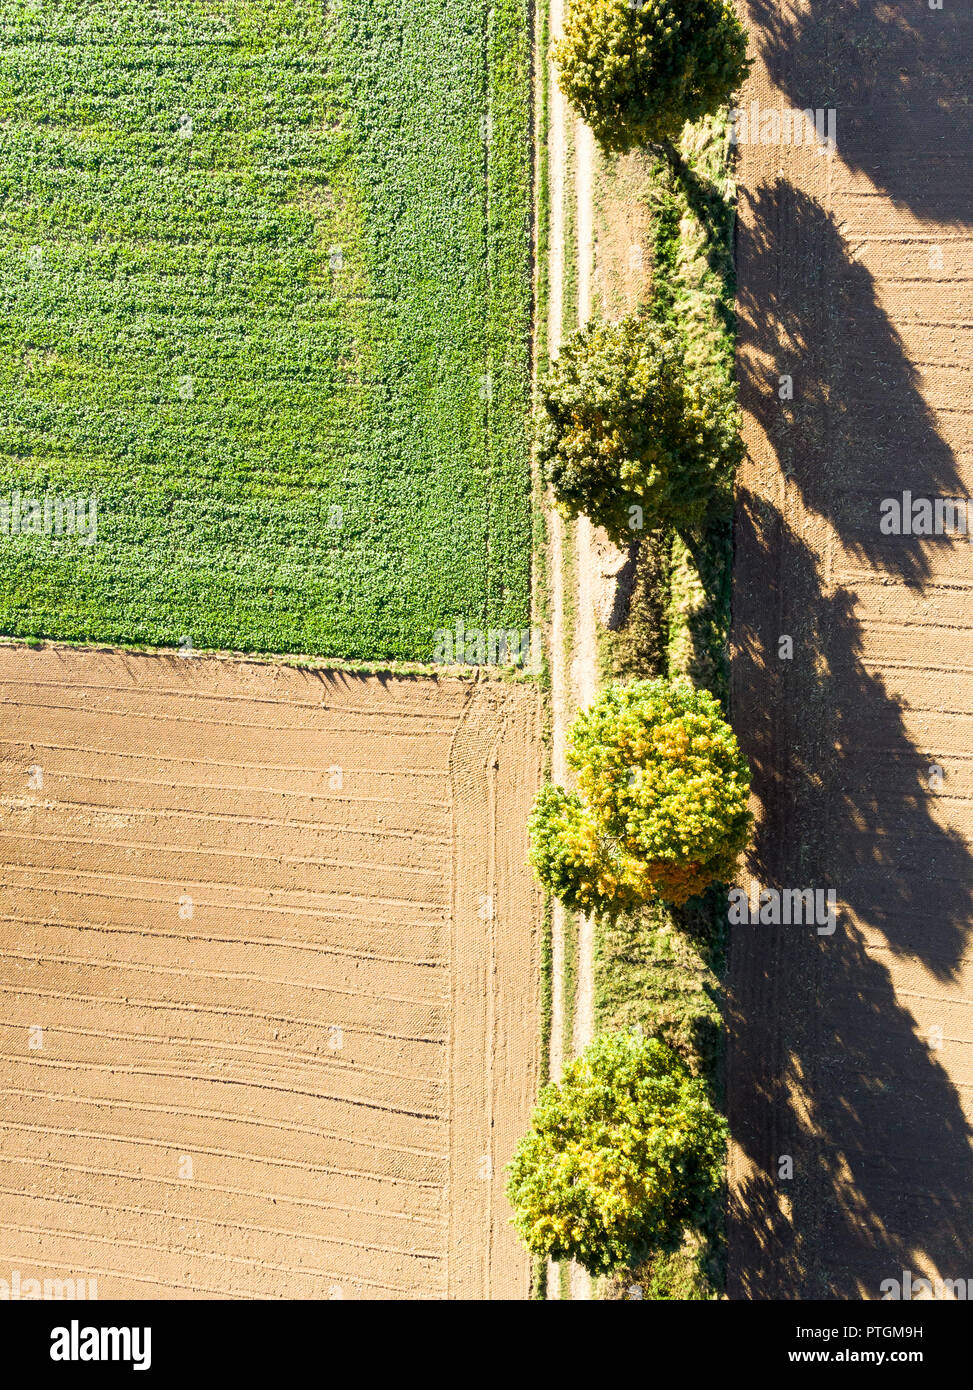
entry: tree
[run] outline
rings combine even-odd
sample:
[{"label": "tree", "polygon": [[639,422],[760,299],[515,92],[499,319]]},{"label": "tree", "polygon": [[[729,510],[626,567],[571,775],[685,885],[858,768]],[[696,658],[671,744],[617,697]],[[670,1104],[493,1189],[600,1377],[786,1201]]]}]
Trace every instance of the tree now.
[{"label": "tree", "polygon": [[549,783],[540,790],[529,822],[530,860],[541,883],[570,908],[611,917],[660,899],[679,906],[714,882],[728,880],[748,839],[752,818],[748,808],[750,769],[713,696],[684,683],[655,679],[605,687],[591,708],[578,716],[569,733],[567,761],[577,778],[577,789],[571,792]]},{"label": "tree", "polygon": [[664,144],[677,140],[685,122],[697,120],[727,104],[748,71],[746,36],[730,0],[568,0],[563,36],[552,50],[562,92],[589,125],[604,149],[623,152],[642,144]]},{"label": "tree", "polygon": [[687,369],[684,343],[675,328],[640,315],[629,315],[617,324],[601,323],[578,331],[564,346],[540,391],[536,441],[538,462],[564,516],[587,515],[621,545],[629,545],[639,532],[669,525],[688,529],[698,523],[716,497],[729,495],[729,483],[744,451],[739,432],[741,422],[732,381],[715,370],[704,374]]},{"label": "tree", "polygon": [[687,1225],[703,1216],[707,1201],[721,1185],[727,1126],[709,1103],[703,1083],[691,1077],[677,1057],[659,1041],[624,1032],[604,1034],[564,1069],[560,1084],[545,1086],[529,1127],[508,1168],[507,1196],[514,1210],[513,1225],[531,1253],[556,1259],[574,1258],[593,1275],[636,1262],[678,1240]]}]

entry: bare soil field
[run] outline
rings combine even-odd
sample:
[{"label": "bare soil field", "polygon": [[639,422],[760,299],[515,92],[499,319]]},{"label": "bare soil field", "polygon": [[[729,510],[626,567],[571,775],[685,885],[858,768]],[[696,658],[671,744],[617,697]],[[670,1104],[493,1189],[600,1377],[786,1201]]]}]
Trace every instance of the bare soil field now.
[{"label": "bare soil field", "polygon": [[538,1083],[540,902],[526,866],[525,821],[540,777],[539,700],[531,685],[445,678],[366,676],[236,660],[0,646],[0,873],[4,887],[0,976],[0,1272],[36,1278],[94,1278],[103,1298],[527,1297],[531,1266],[509,1229],[502,1170],[526,1122]]},{"label": "bare soil field", "polygon": [[[755,769],[757,836],[748,876],[760,886],[834,888],[839,910],[835,935],[818,935],[815,926],[736,926],[731,929],[728,1101],[732,1130],[729,1289],[735,1298],[879,1298],[886,1279],[973,1277],[973,717],[973,548],[966,537],[881,534],[881,499],[971,497],[973,469],[969,383],[973,271],[970,108],[965,87],[971,27],[969,9],[881,6],[871,0],[797,6],[750,0],[751,51],[760,56],[741,106],[835,109],[838,149],[832,158],[808,145],[740,145],[739,364],[750,459],[741,476],[736,542],[733,678],[733,720]],[[793,380],[793,400],[780,391],[784,375]]]}]

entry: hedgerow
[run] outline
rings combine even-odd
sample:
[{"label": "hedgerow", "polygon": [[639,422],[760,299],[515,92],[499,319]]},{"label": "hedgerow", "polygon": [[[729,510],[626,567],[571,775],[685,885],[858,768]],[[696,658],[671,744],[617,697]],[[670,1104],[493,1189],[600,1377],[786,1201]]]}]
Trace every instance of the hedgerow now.
[{"label": "hedgerow", "polygon": [[[726,894],[716,887],[679,909],[662,902],[595,923],[595,1030],[638,1029],[673,1046],[693,1074],[705,1079],[714,1103],[719,1106],[723,1087],[723,1013],[727,916]],[[684,128],[680,146],[681,168],[664,158],[627,160],[633,203],[653,226],[651,267],[652,313],[679,330],[686,344],[687,364],[732,380],[735,355],[733,248],[735,192],[727,121],[722,117]],[[604,677],[623,681],[654,676],[686,677],[708,689],[725,706],[728,691],[727,644],[730,616],[731,517],[710,518],[693,538],[692,555],[673,530],[644,537],[638,551],[635,591],[622,632],[603,635]],[[716,1299],[725,1289],[725,1201],[718,1192],[680,1249],[653,1252],[648,1259],[616,1272],[615,1281],[601,1286],[601,1297],[663,1299]],[[610,190],[620,177],[613,161],[604,182]]]},{"label": "hedgerow", "polygon": [[67,0],[55,6],[0,0],[0,201],[5,231],[0,254],[0,493],[96,495],[98,542],[0,536],[0,631],[24,635],[174,645],[188,633],[196,646],[315,653],[358,660],[431,659],[435,632],[462,618],[479,628],[522,628],[529,621],[530,479],[526,429],[530,350],[528,0],[459,5],[440,0],[348,0],[331,7],[314,0],[171,0]]}]

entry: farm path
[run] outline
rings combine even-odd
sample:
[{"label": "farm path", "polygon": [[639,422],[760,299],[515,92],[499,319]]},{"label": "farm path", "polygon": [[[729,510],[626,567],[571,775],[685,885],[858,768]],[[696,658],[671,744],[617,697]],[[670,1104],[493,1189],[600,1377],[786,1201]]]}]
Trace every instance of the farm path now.
[{"label": "farm path", "polygon": [[[550,79],[550,98],[548,131],[550,208],[548,259],[548,348],[551,359],[557,358],[561,345],[564,289],[567,152],[567,107],[551,70]],[[566,733],[570,720],[570,674],[566,651],[566,613],[564,583],[566,527],[560,515],[552,507],[548,515],[549,553],[551,584],[550,658],[552,693],[552,778],[561,785],[567,780]],[[563,1032],[565,914],[561,903],[554,901],[552,916],[552,1018],[549,1065],[551,1077],[559,1075],[565,1059]],[[563,0],[551,0],[550,23],[553,37],[560,33]]]},{"label": "farm path", "polygon": [[[598,647],[598,611],[601,582],[600,553],[596,530],[588,517],[580,517],[576,526],[577,623],[573,672],[577,707],[583,709],[591,705],[596,697],[599,685]],[[593,219],[594,210],[595,144],[591,132],[583,122],[577,121],[575,137],[578,246],[578,317],[580,325],[587,324],[592,312],[592,280],[595,253]],[[594,1033],[594,944],[592,919],[583,916],[579,923],[578,962],[574,1025],[574,1050],[579,1053],[592,1040]]]},{"label": "farm path", "polygon": [[[731,926],[728,1103],[733,1139],[730,1168],[729,1289],[733,1298],[880,1299],[885,1282],[973,1275],[973,941],[973,549],[967,535],[883,532],[881,521],[920,503],[973,495],[969,378],[973,320],[973,228],[970,221],[971,113],[966,88],[972,16],[961,6],[892,8],[870,0],[809,5],[747,0],[752,52],[759,57],[742,100],[738,253],[739,370],[749,458],[741,473],[736,528],[732,686],[733,719],[755,770],[756,838],[744,881],[749,887],[835,890],[837,924]],[[786,143],[752,143],[755,127],[775,138],[772,113],[810,107],[834,112],[836,150]]]},{"label": "farm path", "polygon": [[[559,514],[550,511],[550,564],[552,592],[551,655],[553,722],[552,774],[555,782],[567,782],[566,735],[577,711],[593,702],[599,685],[597,625],[601,582],[601,546],[588,518],[581,518],[574,527],[574,555],[567,561],[568,530]],[[594,188],[596,153],[592,132],[572,115],[558,85],[551,63],[548,144],[550,181],[548,350],[552,359],[558,356],[565,328],[565,270],[568,185],[573,183],[576,201],[574,215],[577,249],[578,322],[583,325],[591,314],[594,261]],[[585,917],[578,922],[576,984],[571,1034],[567,1035],[564,982],[566,920],[561,904],[554,905],[552,932],[552,1028],[549,1072],[557,1078],[566,1060],[584,1049],[594,1032],[593,924]],[[571,1299],[591,1299],[591,1281],[581,1268],[572,1265],[569,1282]],[[553,41],[562,33],[563,0],[551,0],[550,31]],[[559,1288],[552,1268],[549,1287]]]}]

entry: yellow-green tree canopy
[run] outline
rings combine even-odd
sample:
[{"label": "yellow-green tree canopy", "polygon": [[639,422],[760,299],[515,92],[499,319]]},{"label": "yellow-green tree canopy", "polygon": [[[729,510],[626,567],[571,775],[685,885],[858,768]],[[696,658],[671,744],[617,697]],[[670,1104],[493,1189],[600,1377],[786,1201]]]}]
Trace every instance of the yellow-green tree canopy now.
[{"label": "yellow-green tree canopy", "polygon": [[606,1273],[676,1242],[687,1225],[699,1219],[721,1181],[726,1139],[726,1123],[712,1108],[702,1082],[691,1077],[677,1057],[659,1041],[631,1033],[603,1034],[565,1068],[560,1084],[545,1086],[529,1127],[509,1166],[507,1194],[514,1210],[513,1223],[526,1248],[536,1255],[559,1259],[574,1258],[592,1274]]},{"label": "yellow-green tree canopy", "polygon": [[731,0],[568,0],[562,39],[552,48],[562,90],[605,149],[624,151],[636,146],[677,140],[685,122],[719,110],[740,85],[747,72],[746,37]]},{"label": "yellow-green tree canopy", "polygon": [[590,709],[579,715],[569,733],[568,762],[578,779],[576,792],[546,783],[539,793],[529,824],[531,862],[540,881],[569,907],[610,916],[658,899],[680,905],[714,882],[729,880],[750,833],[750,769],[714,697],[685,683],[658,679],[606,686]]}]

